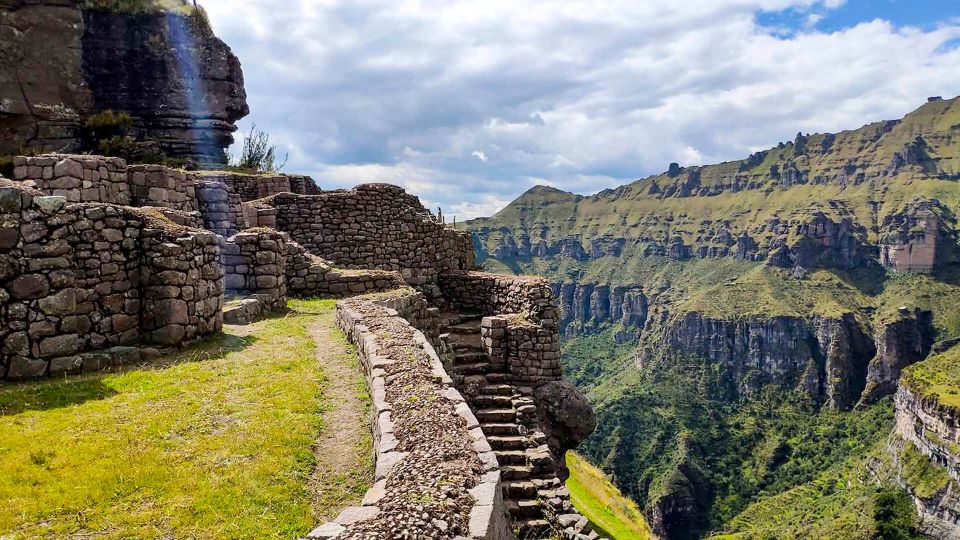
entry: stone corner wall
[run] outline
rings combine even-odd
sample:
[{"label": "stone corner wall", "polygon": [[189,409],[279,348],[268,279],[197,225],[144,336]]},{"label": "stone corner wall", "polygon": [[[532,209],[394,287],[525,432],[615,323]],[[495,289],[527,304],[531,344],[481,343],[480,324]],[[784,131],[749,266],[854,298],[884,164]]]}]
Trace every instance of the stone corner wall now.
[{"label": "stone corner wall", "polygon": [[101,352],[143,343],[177,345],[220,330],[223,280],[218,236],[206,231],[182,227],[164,218],[162,213],[102,203],[69,204],[64,196],[45,196],[21,182],[0,181],[0,320],[4,321],[0,331],[0,364],[5,379],[21,379],[98,369],[106,363],[124,363],[137,355],[128,350],[116,351],[119,356],[111,360]]},{"label": "stone corner wall", "polygon": [[[366,372],[373,402],[371,420],[373,425],[376,466],[375,483],[368,491],[361,506],[347,508],[333,521],[320,526],[307,536],[312,540],[339,538],[384,538],[406,529],[411,538],[454,537],[481,540],[513,540],[501,492],[499,464],[476,418],[446,372],[429,339],[386,304],[402,304],[411,312],[424,313],[412,307],[427,305],[421,293],[397,291],[386,300],[368,296],[342,301],[337,305],[337,322],[356,346]],[[410,493],[420,493],[422,502],[411,502]]]},{"label": "stone corner wall", "polygon": [[549,283],[545,279],[522,276],[512,276],[470,271],[466,272],[449,272],[440,275],[440,287],[445,300],[454,308],[484,316],[481,326],[482,337],[487,354],[496,365],[504,365],[509,373],[517,380],[537,385],[561,379],[559,322],[560,314]]}]

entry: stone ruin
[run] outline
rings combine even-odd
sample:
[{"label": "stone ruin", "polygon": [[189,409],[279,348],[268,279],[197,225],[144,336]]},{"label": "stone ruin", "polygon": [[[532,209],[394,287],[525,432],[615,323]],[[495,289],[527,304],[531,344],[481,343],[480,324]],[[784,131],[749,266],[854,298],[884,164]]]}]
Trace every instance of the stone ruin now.
[{"label": "stone ruin", "polygon": [[[308,534],[309,539],[387,538],[396,537],[497,539],[536,538],[555,533],[574,540],[599,538],[569,501],[564,454],[594,429],[593,413],[581,394],[561,377],[559,336],[560,314],[549,285],[541,279],[476,273],[471,235],[448,227],[397,186],[367,183],[351,190],[321,191],[309,177],[277,174],[249,175],[218,171],[186,172],[156,165],[129,165],[117,158],[58,154],[15,158],[13,180],[0,179],[0,373],[8,380],[64,375],[141,362],[221,330],[224,322],[242,324],[285,308],[288,297],[340,296],[336,320],[359,350],[371,391],[376,467],[375,482],[362,503]],[[437,504],[414,508],[407,496],[414,487]]]}]

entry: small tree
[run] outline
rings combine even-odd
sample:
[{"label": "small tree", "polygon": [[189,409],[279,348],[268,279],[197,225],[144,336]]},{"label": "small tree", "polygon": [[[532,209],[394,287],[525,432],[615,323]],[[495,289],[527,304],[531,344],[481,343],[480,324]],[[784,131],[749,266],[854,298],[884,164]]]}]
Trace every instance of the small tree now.
[{"label": "small tree", "polygon": [[257,128],[255,123],[248,134],[244,136],[242,148],[239,160],[233,163],[234,167],[247,171],[280,172],[286,164],[289,156],[285,154],[281,160],[277,160],[277,152],[276,145],[271,145],[269,134]]}]

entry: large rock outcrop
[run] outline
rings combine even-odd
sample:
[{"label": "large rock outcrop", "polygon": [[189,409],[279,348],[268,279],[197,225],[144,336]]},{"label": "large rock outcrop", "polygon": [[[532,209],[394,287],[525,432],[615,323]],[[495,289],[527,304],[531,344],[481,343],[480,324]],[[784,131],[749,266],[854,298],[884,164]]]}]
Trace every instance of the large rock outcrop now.
[{"label": "large rock outcrop", "polygon": [[137,152],[198,161],[205,166],[225,163],[224,149],[232,144],[236,121],[248,114],[241,67],[227,45],[214,35],[201,11],[172,12],[156,9],[138,12],[84,9],[74,0],[3,0],[0,8],[0,71],[6,75],[0,79],[0,155],[13,155],[25,149],[48,151],[96,150],[84,125],[107,110],[129,114],[132,123],[127,134],[136,141]]}]

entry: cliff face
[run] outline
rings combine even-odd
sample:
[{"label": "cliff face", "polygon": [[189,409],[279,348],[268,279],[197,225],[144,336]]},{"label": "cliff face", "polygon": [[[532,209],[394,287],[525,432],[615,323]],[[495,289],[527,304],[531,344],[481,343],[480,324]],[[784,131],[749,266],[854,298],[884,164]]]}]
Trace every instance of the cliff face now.
[{"label": "cliff face", "polygon": [[960,422],[960,415],[954,407],[946,406],[934,397],[924,397],[920,391],[903,384],[897,391],[895,403],[896,412],[894,433],[889,441],[888,450],[894,462],[897,480],[910,496],[921,518],[921,528],[925,534],[938,539],[960,539],[960,531],[956,525],[960,520],[960,452],[958,426]]},{"label": "cliff face", "polygon": [[240,63],[227,46],[213,34],[201,12],[174,13],[157,9],[140,12],[125,12],[82,9],[76,1],[48,0],[39,3],[22,0],[6,0],[0,21],[0,50],[9,53],[2,55],[0,69],[14,76],[0,80],[0,154],[14,154],[23,149],[68,151],[84,149],[83,121],[105,110],[128,113],[134,121],[129,133],[147,153],[161,153],[169,157],[194,159],[205,165],[225,164],[224,149],[233,142],[234,123],[248,113]]}]

